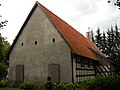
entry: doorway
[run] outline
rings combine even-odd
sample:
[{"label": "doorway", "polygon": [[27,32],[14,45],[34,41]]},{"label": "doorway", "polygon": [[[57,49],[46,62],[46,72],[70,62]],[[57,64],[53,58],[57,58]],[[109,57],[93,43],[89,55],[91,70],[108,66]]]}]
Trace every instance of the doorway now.
[{"label": "doorway", "polygon": [[51,77],[51,80],[59,83],[60,81],[60,65],[58,64],[49,64],[48,67],[48,76]]},{"label": "doorway", "polygon": [[24,81],[24,65],[16,65],[16,81]]}]

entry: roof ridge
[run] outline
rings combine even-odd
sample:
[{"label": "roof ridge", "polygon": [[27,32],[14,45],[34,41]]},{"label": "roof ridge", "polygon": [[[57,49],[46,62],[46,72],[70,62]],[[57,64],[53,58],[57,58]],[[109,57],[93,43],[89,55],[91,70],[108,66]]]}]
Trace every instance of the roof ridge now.
[{"label": "roof ridge", "polygon": [[83,35],[79,32],[66,22],[56,15],[49,10],[37,1],[36,2],[34,6],[30,12],[22,27],[21,28],[14,41],[9,52],[8,57],[9,58],[11,52],[17,41],[17,40],[24,29],[24,28],[27,24],[27,23],[31,16],[39,5],[40,9],[41,8],[51,21],[52,23],[59,32],[65,41],[67,42],[68,46],[70,46],[71,51],[73,50],[75,54],[79,55],[95,60],[97,60],[97,58],[93,52],[89,49],[87,48],[89,47],[96,51],[98,51],[94,45]]},{"label": "roof ridge", "polygon": [[60,19],[72,28],[78,33],[82,35],[84,38],[85,36],[79,32],[69,24],[61,18],[59,17],[48,9],[40,3],[37,1],[38,6],[39,5],[43,7],[41,8],[44,8],[50,12],[58,18]]},{"label": "roof ridge", "polygon": [[[96,50],[95,47],[90,44],[90,42],[88,42],[87,38],[79,32],[66,22],[56,15],[49,10],[41,4],[38,2],[36,3],[42,8],[49,18],[57,28],[68,43],[69,44],[76,54],[90,58],[97,60],[96,59],[96,58],[92,51],[88,49],[85,45],[86,43],[89,47],[89,44],[91,48],[91,45],[93,49]],[[87,53],[84,52],[86,51]],[[80,40],[81,39],[83,40]]]}]

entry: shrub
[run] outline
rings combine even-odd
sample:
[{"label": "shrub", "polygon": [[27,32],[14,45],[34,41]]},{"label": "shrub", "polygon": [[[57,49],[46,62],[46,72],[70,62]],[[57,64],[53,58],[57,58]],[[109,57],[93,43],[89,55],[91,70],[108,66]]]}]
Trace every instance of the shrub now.
[{"label": "shrub", "polygon": [[9,82],[5,80],[1,80],[0,83],[0,88],[3,87],[7,87],[8,83]]},{"label": "shrub", "polygon": [[57,84],[54,88],[54,90],[65,90],[65,84]]},{"label": "shrub", "polygon": [[16,80],[14,81],[10,81],[9,80],[8,87],[13,88],[19,88],[20,84],[24,81],[20,81]]},{"label": "shrub", "polygon": [[65,85],[65,89],[67,90],[71,90],[73,88],[74,84],[72,83],[68,83]]},{"label": "shrub", "polygon": [[56,83],[52,81],[48,81],[44,83],[44,88],[47,90],[73,90],[73,88],[80,88],[80,85],[77,83],[73,84],[75,83],[60,84],[62,83]]},{"label": "shrub", "polygon": [[120,77],[97,77],[92,79],[87,81],[85,87],[86,85],[86,89],[89,90],[119,90],[120,88]]},{"label": "shrub", "polygon": [[44,82],[44,85],[45,89],[49,90],[53,90],[56,86],[57,84],[55,82],[51,81],[48,81]]},{"label": "shrub", "polygon": [[35,83],[31,81],[27,82],[24,82],[20,84],[20,88],[26,90],[31,90],[35,89]]},{"label": "shrub", "polygon": [[76,83],[74,83],[73,86],[75,88],[80,88],[81,87],[80,84]]}]

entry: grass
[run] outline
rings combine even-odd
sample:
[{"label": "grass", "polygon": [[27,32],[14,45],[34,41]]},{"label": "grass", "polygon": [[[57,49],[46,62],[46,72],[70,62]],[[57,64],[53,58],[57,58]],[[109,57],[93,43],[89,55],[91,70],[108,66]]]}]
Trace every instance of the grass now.
[{"label": "grass", "polygon": [[24,89],[14,88],[0,88],[0,90],[22,90]]}]

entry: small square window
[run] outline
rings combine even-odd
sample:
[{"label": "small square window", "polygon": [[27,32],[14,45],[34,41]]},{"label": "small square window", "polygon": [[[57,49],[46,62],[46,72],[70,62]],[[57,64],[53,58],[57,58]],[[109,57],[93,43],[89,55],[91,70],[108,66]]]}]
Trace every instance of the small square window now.
[{"label": "small square window", "polygon": [[35,45],[37,45],[37,41],[35,41]]},{"label": "small square window", "polygon": [[55,42],[55,38],[53,38],[53,42]]},{"label": "small square window", "polygon": [[21,43],[21,46],[23,46],[23,43]]}]

